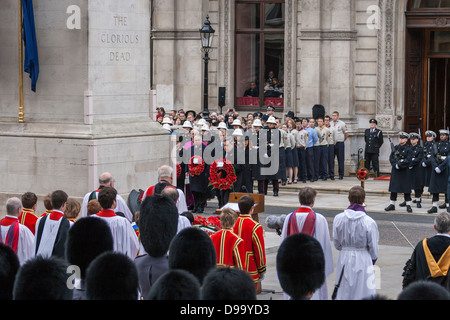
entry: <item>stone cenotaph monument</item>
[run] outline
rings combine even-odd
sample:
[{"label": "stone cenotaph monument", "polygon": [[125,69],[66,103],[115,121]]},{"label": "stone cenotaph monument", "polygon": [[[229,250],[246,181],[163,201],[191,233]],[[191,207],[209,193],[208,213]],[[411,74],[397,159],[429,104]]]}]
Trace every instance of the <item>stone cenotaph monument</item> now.
[{"label": "stone cenotaph monument", "polygon": [[[113,0],[41,0],[33,2],[34,16],[39,62],[39,74],[35,93],[30,89],[31,81],[20,60],[19,0],[3,0],[0,15],[0,125],[0,203],[3,212],[6,198],[30,191],[41,197],[57,189],[65,190],[69,196],[80,199],[84,194],[97,188],[99,175],[106,170],[115,176],[115,186],[119,193],[126,198],[132,189],[146,188],[157,181],[156,171],[158,167],[169,162],[169,134],[161,126],[150,118],[151,102],[150,24],[151,12],[148,0],[117,1]],[[23,111],[22,120],[18,117],[21,95],[23,99]],[[23,72],[23,87],[19,84]]]}]

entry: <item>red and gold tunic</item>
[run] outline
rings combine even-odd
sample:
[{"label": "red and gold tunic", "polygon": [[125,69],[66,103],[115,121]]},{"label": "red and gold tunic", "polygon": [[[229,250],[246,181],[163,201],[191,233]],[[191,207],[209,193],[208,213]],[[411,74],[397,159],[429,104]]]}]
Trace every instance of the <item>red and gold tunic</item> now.
[{"label": "red and gold tunic", "polygon": [[245,264],[247,272],[251,275],[254,281],[257,282],[266,271],[266,262],[265,247],[263,235],[263,229],[261,225],[252,219],[250,215],[240,215],[236,222],[233,230],[236,235],[243,239],[245,255]]},{"label": "red and gold tunic", "polygon": [[222,229],[216,233],[211,236],[216,251],[217,261],[217,266],[229,266],[236,267],[243,270],[246,270],[245,265],[245,258],[244,245],[243,240],[236,235],[231,229]]},{"label": "red and gold tunic", "polygon": [[30,209],[23,208],[22,211],[21,215],[19,217],[19,222],[29,228],[32,233],[35,234],[35,229],[36,221],[38,220],[39,216],[37,216],[34,212],[34,210]]}]

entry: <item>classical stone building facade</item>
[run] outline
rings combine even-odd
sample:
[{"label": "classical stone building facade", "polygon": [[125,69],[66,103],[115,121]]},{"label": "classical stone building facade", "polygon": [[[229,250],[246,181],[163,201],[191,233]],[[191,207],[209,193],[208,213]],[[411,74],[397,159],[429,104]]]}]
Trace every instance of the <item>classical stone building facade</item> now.
[{"label": "classical stone building facade", "polygon": [[[25,187],[43,195],[53,188],[66,188],[69,194],[78,197],[95,186],[100,171],[112,171],[117,177],[119,193],[127,193],[133,188],[144,188],[156,178],[156,167],[168,162],[170,154],[168,134],[151,119],[156,107],[202,111],[204,86],[203,72],[204,68],[199,31],[207,15],[216,31],[208,71],[209,111],[220,110],[219,99],[224,101],[223,109],[234,107],[241,113],[264,111],[267,105],[275,105],[279,116],[290,110],[300,117],[311,116],[313,104],[323,104],[328,114],[337,110],[350,129],[350,137],[346,144],[346,171],[355,171],[364,146],[363,133],[370,119],[377,118],[380,128],[394,137],[401,130],[411,131],[431,129],[436,131],[449,125],[450,77],[450,0],[97,0],[34,0],[35,21],[40,62],[40,73],[36,93],[31,92],[29,78],[24,76],[25,123],[16,122],[19,103],[18,0],[3,0],[0,13],[0,144],[4,151],[0,157],[0,197],[21,194]],[[388,156],[391,150],[386,138],[381,154],[382,172],[390,171]],[[260,92],[250,98],[243,94],[253,81]],[[280,83],[282,89],[263,91]]]},{"label": "classical stone building facade", "polygon": [[[323,104],[328,112],[339,111],[342,119],[349,125],[351,135],[346,148],[346,167],[350,172],[357,167],[357,155],[364,146],[362,135],[370,119],[376,118],[381,128],[392,135],[393,141],[400,130],[410,131],[431,129],[436,131],[448,125],[448,105],[443,102],[449,91],[449,76],[436,72],[448,68],[450,33],[450,1],[414,0],[294,0],[274,1],[221,0],[152,1],[151,37],[153,60],[152,88],[155,92],[157,104],[168,109],[187,109],[202,110],[202,55],[198,32],[207,14],[216,33],[209,70],[209,110],[218,110],[219,88],[225,88],[225,109],[232,107],[245,114],[251,111],[264,111],[266,105],[274,103],[280,116],[291,109],[298,116],[311,116],[312,105]],[[246,98],[242,95],[250,82],[255,82],[260,93],[263,89],[270,70],[274,71],[284,85],[281,99],[266,98],[263,93],[258,97]],[[390,150],[389,143],[385,143],[382,152],[382,163],[385,172],[390,170],[388,159]],[[431,98],[434,89],[438,98]],[[432,46],[440,47],[433,51]]]}]

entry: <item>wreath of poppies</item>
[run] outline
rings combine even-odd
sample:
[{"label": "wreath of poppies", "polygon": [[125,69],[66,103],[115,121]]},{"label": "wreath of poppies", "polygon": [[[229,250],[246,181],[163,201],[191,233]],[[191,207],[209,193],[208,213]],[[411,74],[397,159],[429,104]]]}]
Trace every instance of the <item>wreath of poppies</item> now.
[{"label": "wreath of poppies", "polygon": [[[203,159],[199,156],[193,156],[190,160],[188,165],[189,167],[190,175],[193,177],[202,174],[205,168],[205,164]],[[197,159],[197,161],[193,161],[196,159]]]},{"label": "wreath of poppies", "polygon": [[364,168],[362,168],[357,171],[357,176],[358,180],[363,181],[365,181],[369,179],[369,173],[368,169]]},{"label": "wreath of poppies", "polygon": [[223,190],[229,190],[233,184],[237,181],[237,178],[232,164],[229,160],[225,159],[217,160],[210,166],[210,177],[209,179],[211,183],[216,189]]},{"label": "wreath of poppies", "polygon": [[206,218],[202,216],[195,216],[194,218],[193,227],[199,228],[199,229],[204,231],[210,236],[221,230],[221,226],[220,217],[216,216],[212,216],[208,218]]},{"label": "wreath of poppies", "polygon": [[180,178],[181,174],[181,166],[177,161],[176,166],[177,179]]}]

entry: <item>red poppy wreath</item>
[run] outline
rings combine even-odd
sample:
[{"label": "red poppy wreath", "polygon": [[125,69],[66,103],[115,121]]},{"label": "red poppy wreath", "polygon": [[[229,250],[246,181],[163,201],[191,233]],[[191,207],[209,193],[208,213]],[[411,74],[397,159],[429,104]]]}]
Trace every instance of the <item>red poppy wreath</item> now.
[{"label": "red poppy wreath", "polygon": [[205,168],[205,164],[203,159],[199,156],[193,156],[190,160],[188,165],[190,174],[193,177],[202,174]]},{"label": "red poppy wreath", "polygon": [[216,189],[223,190],[229,190],[233,184],[238,180],[235,173],[234,168],[230,161],[225,159],[217,160],[210,166],[210,177],[209,179],[211,183]]}]

